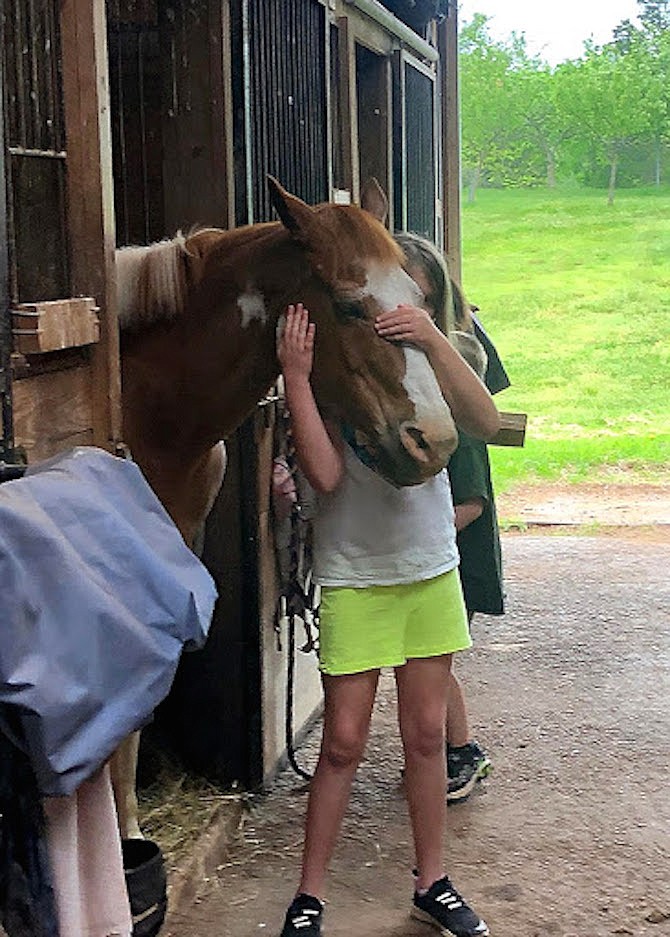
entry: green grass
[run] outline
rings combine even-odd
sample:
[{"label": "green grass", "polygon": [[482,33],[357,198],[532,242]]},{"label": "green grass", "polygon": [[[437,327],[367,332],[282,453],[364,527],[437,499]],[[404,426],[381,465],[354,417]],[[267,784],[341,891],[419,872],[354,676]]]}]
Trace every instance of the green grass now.
[{"label": "green grass", "polygon": [[607,206],[604,191],[480,190],[475,203],[463,205],[463,283],[469,299],[479,305],[481,318],[495,341],[512,380],[512,387],[496,397],[500,409],[524,411],[530,416],[524,449],[490,447],[497,491],[536,479],[573,481],[618,478],[628,481],[670,481],[670,188],[618,192],[613,206]]}]

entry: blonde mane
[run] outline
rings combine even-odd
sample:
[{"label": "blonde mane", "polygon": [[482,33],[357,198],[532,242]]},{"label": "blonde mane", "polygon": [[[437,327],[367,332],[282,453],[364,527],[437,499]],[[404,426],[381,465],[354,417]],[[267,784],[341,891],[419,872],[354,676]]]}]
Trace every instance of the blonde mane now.
[{"label": "blonde mane", "polygon": [[186,238],[179,232],[175,237],[146,246],[132,246],[119,248],[116,252],[116,263],[119,324],[121,328],[143,327],[159,320],[175,318],[183,312],[186,295],[186,275],[184,265]]}]

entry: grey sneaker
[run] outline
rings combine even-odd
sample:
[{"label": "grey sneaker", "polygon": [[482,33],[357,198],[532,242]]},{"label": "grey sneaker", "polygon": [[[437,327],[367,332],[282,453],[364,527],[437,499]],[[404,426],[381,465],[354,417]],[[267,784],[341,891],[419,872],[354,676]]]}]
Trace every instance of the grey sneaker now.
[{"label": "grey sneaker", "polygon": [[451,883],[447,876],[435,882],[425,894],[415,892],[411,912],[411,917],[435,927],[444,937],[485,937],[490,933],[487,925],[467,904]]},{"label": "grey sneaker", "polygon": [[494,768],[487,754],[476,741],[472,740],[464,746],[457,747],[447,746],[447,766],[448,780],[447,803],[461,802],[467,799],[478,782],[489,775]]}]

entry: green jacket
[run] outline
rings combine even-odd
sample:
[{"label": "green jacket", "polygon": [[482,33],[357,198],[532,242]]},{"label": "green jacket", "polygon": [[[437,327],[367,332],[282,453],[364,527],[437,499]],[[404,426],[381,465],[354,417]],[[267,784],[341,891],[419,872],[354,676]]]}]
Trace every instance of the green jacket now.
[{"label": "green jacket", "polygon": [[479,518],[458,533],[457,542],[460,555],[460,574],[467,611],[496,615],[504,614],[501,551],[496,510],[491,480],[489,458],[486,444],[459,430],[459,443],[449,462],[448,468],[454,505],[458,504],[473,498],[481,498],[485,501],[483,511]]}]

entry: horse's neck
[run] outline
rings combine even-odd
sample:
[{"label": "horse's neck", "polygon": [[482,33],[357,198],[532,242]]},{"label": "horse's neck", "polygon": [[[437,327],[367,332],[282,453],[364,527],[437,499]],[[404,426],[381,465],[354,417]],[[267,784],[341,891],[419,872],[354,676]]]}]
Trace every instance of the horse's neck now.
[{"label": "horse's neck", "polygon": [[[124,348],[124,410],[127,440],[132,448],[141,445],[163,451],[202,452],[237,429],[279,374],[275,348],[277,322],[288,301],[300,301],[302,287],[308,276],[303,253],[279,225],[265,225],[226,234],[219,236],[207,258],[199,284],[188,301],[189,309],[172,321],[142,330],[126,340]],[[204,232],[202,236],[212,238],[213,232]]]},{"label": "horse's neck", "polygon": [[274,324],[241,344],[225,334],[214,342],[211,326],[202,334],[191,334],[178,323],[167,329],[135,337],[123,353],[124,431],[132,450],[141,444],[159,450],[202,452],[237,428],[275,379],[278,372],[273,342]]}]

